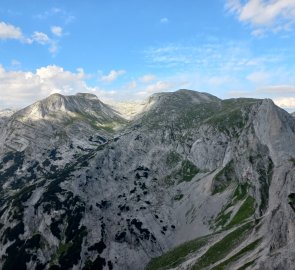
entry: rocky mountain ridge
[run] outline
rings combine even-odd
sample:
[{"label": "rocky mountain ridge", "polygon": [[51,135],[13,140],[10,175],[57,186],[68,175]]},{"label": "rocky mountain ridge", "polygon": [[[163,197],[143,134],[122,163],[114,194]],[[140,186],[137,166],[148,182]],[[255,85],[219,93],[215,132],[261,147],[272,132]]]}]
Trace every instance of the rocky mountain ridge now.
[{"label": "rocky mountain ridge", "polygon": [[0,216],[0,264],[2,269],[213,269],[291,269],[294,262],[295,216],[295,162],[295,120],[286,112],[279,108],[270,100],[244,99],[221,100],[209,94],[186,90],[180,90],[175,92],[155,94],[147,100],[140,113],[134,119],[127,121],[115,110],[99,101],[96,97],[83,94],[66,97],[55,95],[13,114],[0,131],[0,179],[1,183]]}]

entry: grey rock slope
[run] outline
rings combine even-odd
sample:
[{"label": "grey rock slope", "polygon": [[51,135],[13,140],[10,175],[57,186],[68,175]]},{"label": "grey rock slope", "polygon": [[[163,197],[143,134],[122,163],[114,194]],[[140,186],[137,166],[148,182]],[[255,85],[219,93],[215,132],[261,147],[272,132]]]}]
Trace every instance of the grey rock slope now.
[{"label": "grey rock slope", "polygon": [[14,111],[10,109],[6,109],[4,110],[0,110],[0,129],[2,129],[2,128],[5,124],[6,122],[9,118],[14,112]]},{"label": "grey rock slope", "polygon": [[[58,165],[64,166],[65,162],[71,160],[74,155],[82,154],[96,148],[100,144],[105,142],[112,137],[115,132],[119,132],[120,128],[127,122],[115,111],[105,104],[98,100],[96,96],[89,94],[80,93],[75,96],[63,96],[59,94],[54,94],[23,109],[14,113],[6,122],[1,130],[0,137],[0,153],[6,153],[10,151],[20,153],[25,153],[25,157],[31,160],[41,160],[46,156],[52,157],[55,161],[54,165],[57,169]],[[62,157],[55,157],[57,152],[62,153]],[[64,159],[67,161],[58,161]]]},{"label": "grey rock slope", "polygon": [[1,130],[0,199],[0,264],[3,269],[242,269],[292,269],[294,264],[295,214],[295,121],[288,113],[275,106],[271,100],[239,99],[221,100],[208,94],[185,90],[180,90],[173,93],[158,93],[147,99],[144,111],[133,120],[128,122],[120,117],[116,112],[93,96],[84,94],[66,97],[55,95],[34,104],[12,115]]}]

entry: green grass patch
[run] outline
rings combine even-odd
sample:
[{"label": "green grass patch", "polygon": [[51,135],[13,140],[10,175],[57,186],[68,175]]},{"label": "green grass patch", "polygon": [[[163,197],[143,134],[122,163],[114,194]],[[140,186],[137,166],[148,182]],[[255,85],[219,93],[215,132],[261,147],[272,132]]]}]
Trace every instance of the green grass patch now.
[{"label": "green grass patch", "polygon": [[236,202],[244,199],[245,198],[246,198],[249,187],[249,184],[247,183],[242,183],[244,184],[239,184],[235,190],[234,194],[233,195],[233,201]]},{"label": "green grass patch", "polygon": [[168,186],[174,185],[176,183],[180,183],[185,181],[187,182],[191,181],[194,176],[201,171],[190,161],[188,160],[183,160],[181,163],[180,167],[167,176],[163,178],[164,183]]},{"label": "green grass patch", "polygon": [[[168,93],[160,106],[157,106],[157,110],[152,109],[144,114],[140,120],[143,125],[150,130],[151,129],[158,129],[159,127],[168,126],[174,128],[173,136],[177,136],[177,131],[187,129],[191,129],[196,128],[204,124],[208,124],[229,135],[237,136],[238,134],[237,130],[244,126],[247,121],[246,114],[242,112],[249,111],[251,107],[260,100],[254,99],[248,99],[244,98],[238,99],[218,100],[206,103],[202,103],[197,105],[185,97],[176,93],[172,94]],[[180,108],[179,104],[186,104]]]},{"label": "green grass patch", "polygon": [[200,270],[205,268],[223,259],[228,254],[238,246],[241,242],[245,240],[249,233],[253,228],[254,227],[254,223],[253,222],[249,222],[236,229],[228,234],[222,239],[209,248],[206,253],[202,255],[193,267],[192,269],[195,270]]},{"label": "green grass patch", "polygon": [[72,245],[71,241],[70,243],[61,244],[63,243],[61,243],[58,249],[56,254],[57,254],[58,257],[63,254],[66,254],[68,249],[72,246]]},{"label": "green grass patch", "polygon": [[242,112],[241,112],[240,108],[235,108],[233,109],[224,111],[209,118],[206,122],[219,128],[219,130],[223,131],[227,131],[228,128],[233,127],[242,128],[244,123],[243,118]]},{"label": "green grass patch", "polygon": [[174,151],[170,151],[167,156],[166,160],[166,164],[171,167],[177,165],[181,160],[181,155]]},{"label": "green grass patch", "polygon": [[221,270],[226,269],[227,265],[228,266],[242,257],[247,253],[254,250],[259,244],[261,242],[261,238],[251,243],[242,249],[237,253],[225,261],[218,265],[212,268],[211,270]]},{"label": "green grass patch", "polygon": [[177,194],[176,197],[175,195],[173,199],[176,201],[180,201],[184,196],[183,194]]},{"label": "green grass patch", "polygon": [[205,123],[207,123],[218,128],[219,130],[228,134],[238,136],[237,132],[231,134],[230,130],[243,128],[248,119],[245,116],[242,109],[246,110],[259,101],[256,99],[252,99],[240,98],[238,99],[230,99],[221,101],[221,106],[217,113],[206,119]]},{"label": "green grass patch", "polygon": [[289,200],[289,204],[295,213],[295,193],[290,193],[288,196]]},{"label": "green grass patch", "polygon": [[225,228],[228,223],[229,223],[232,216],[232,210],[229,210],[229,208],[234,206],[239,202],[243,200],[248,196],[248,192],[249,184],[245,183],[243,184],[239,184],[236,188],[231,198],[228,202],[223,208],[214,221],[214,225],[211,229]]},{"label": "green grass patch", "polygon": [[193,163],[188,160],[184,160],[183,162],[182,160],[181,168],[178,174],[179,175],[180,175],[182,181],[186,181],[187,182],[191,181],[194,176],[199,172],[199,170]]},{"label": "green grass patch", "polygon": [[253,260],[249,262],[248,262],[241,267],[236,270],[245,270],[249,267],[253,265],[255,263],[256,259],[254,260]]},{"label": "green grass patch", "polygon": [[52,265],[56,263],[57,263],[58,259],[62,256],[66,254],[67,254],[68,249],[72,246],[72,242],[68,242],[70,243],[60,243],[60,244],[57,250],[52,257],[51,262],[50,260],[50,265]]},{"label": "green grass patch", "polygon": [[146,270],[162,270],[176,267],[180,264],[185,261],[188,255],[197,251],[207,244],[208,241],[211,236],[205,236],[185,243],[179,246],[159,257],[155,258],[150,261],[146,267]]},{"label": "green grass patch", "polygon": [[235,215],[230,222],[227,227],[231,227],[233,226],[241,223],[252,216],[255,212],[255,200],[253,197],[249,196],[248,196]]},{"label": "green grass patch", "polygon": [[232,212],[232,211],[227,212],[229,213],[225,213],[225,211],[221,211],[215,220],[215,223],[216,227],[222,227],[222,228],[227,224],[230,219]]}]

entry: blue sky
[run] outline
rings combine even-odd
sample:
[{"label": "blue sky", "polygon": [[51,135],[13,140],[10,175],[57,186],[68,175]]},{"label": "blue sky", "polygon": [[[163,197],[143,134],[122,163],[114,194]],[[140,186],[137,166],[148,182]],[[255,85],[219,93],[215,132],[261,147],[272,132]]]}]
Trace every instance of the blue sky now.
[{"label": "blue sky", "polygon": [[52,93],[72,94],[83,91],[95,93],[104,100],[113,99],[117,100],[142,99],[155,92],[172,91],[182,88],[208,92],[222,98],[227,98],[243,96],[274,99],[277,104],[289,110],[295,110],[295,0],[289,0],[185,0],[99,0],[77,1],[33,0],[29,1],[9,0],[2,0],[0,10],[0,108],[25,106]]}]

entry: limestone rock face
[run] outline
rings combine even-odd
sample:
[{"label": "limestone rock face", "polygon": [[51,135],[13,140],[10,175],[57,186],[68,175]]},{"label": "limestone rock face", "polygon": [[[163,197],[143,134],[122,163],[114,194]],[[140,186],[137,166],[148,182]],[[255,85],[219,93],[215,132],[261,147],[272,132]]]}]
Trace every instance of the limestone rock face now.
[{"label": "limestone rock face", "polygon": [[[6,153],[12,150],[13,151],[30,153],[31,158],[39,159],[41,155],[46,156],[46,151],[55,150],[59,148],[62,153],[64,158],[69,158],[72,154],[83,153],[98,146],[100,144],[106,142],[116,132],[128,122],[117,114],[118,113],[105,104],[100,101],[93,94],[78,94],[75,96],[63,96],[59,94],[54,94],[46,98],[14,113],[6,122],[1,130],[0,137],[0,153]],[[60,166],[64,166],[64,162],[60,162]]]},{"label": "limestone rock face", "polygon": [[221,100],[211,95],[183,89],[172,93],[161,93],[151,96],[141,107],[140,113],[127,120],[111,107],[103,103],[95,95],[83,93],[72,96],[53,95],[6,117],[0,124],[0,268],[6,269],[201,269],[293,269],[294,262],[295,214],[295,120],[291,115],[279,108],[270,100],[242,99]]},{"label": "limestone rock face", "polygon": [[5,123],[14,112],[14,111],[10,109],[6,109],[4,110],[0,110],[0,129],[2,129],[2,128],[5,124]]}]

